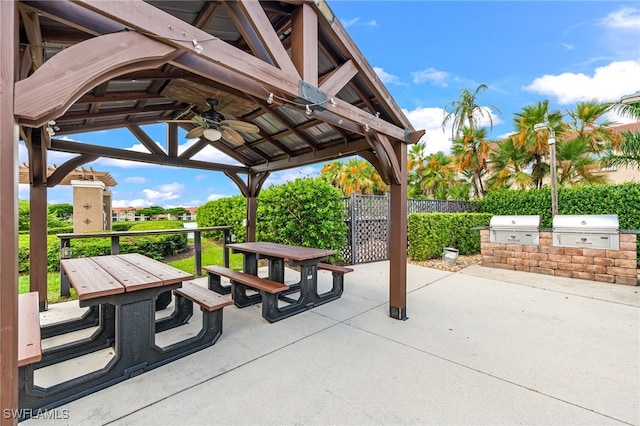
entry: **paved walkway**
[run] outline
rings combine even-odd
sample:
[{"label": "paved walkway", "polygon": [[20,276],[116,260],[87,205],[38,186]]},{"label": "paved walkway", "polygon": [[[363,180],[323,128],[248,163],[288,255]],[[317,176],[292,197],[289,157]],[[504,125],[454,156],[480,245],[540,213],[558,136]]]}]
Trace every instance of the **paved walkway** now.
[{"label": "paved walkway", "polygon": [[[165,425],[226,424],[258,425],[273,424],[526,424],[565,425],[640,424],[640,287],[630,287],[472,266],[455,273],[408,265],[408,321],[397,321],[388,317],[388,261],[354,266],[356,271],[346,276],[346,288],[342,299],[271,325],[261,318],[259,307],[225,309],[224,333],[215,346],[58,408],[68,420],[30,420],[24,424],[161,424]],[[43,315],[52,320],[74,304],[59,304]],[[323,274],[324,282],[329,283],[330,274]],[[80,368],[77,361],[68,370]]]}]

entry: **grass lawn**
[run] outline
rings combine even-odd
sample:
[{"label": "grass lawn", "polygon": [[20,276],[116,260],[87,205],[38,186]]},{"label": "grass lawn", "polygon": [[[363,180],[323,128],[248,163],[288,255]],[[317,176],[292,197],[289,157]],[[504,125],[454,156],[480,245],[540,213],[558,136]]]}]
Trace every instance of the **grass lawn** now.
[{"label": "grass lawn", "polygon": [[[49,303],[55,303],[78,299],[73,289],[71,289],[71,297],[68,298],[60,296],[60,272],[52,272],[47,274],[47,296]],[[202,266],[217,264],[221,266],[223,262],[222,247],[215,242],[206,239],[202,239]],[[193,253],[190,256],[177,260],[167,262],[167,264],[191,274],[195,274],[195,263]],[[19,293],[25,293],[29,292],[30,278],[28,274],[19,276]],[[239,270],[242,269],[242,254],[230,254],[230,268]]]}]

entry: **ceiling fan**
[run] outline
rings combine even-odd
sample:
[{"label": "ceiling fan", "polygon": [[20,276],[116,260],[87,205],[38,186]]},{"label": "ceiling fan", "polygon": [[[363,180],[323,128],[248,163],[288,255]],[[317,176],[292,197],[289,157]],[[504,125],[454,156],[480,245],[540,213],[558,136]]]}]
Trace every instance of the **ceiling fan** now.
[{"label": "ceiling fan", "polygon": [[223,114],[214,109],[218,104],[217,100],[213,98],[207,98],[205,102],[209,105],[210,109],[203,112],[198,116],[196,116],[187,122],[198,125],[186,133],[186,138],[190,139],[203,137],[210,141],[217,141],[221,138],[236,146],[243,145],[244,139],[239,132],[254,133],[259,133],[259,128],[254,124],[239,120],[230,119],[226,119]]}]

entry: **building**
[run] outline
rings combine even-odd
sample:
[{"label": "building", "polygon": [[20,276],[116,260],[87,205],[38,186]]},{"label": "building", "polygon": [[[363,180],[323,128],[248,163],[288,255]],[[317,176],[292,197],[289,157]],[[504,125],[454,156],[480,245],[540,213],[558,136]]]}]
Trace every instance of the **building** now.
[{"label": "building", "polygon": [[[608,179],[609,183],[616,184],[627,182],[640,182],[640,170],[634,168],[624,167],[605,167],[600,170]],[[640,122],[631,123],[614,126],[610,128],[619,134],[625,131],[633,133],[640,133]]]},{"label": "building", "polygon": [[[112,208],[112,222],[133,221],[142,221],[151,220],[152,218],[143,214],[137,213],[144,208],[128,207],[121,207],[119,208]],[[183,207],[187,212],[183,214],[176,215],[168,214],[164,214],[158,215],[158,219],[176,220],[185,221],[195,221],[196,219],[197,207]]]}]

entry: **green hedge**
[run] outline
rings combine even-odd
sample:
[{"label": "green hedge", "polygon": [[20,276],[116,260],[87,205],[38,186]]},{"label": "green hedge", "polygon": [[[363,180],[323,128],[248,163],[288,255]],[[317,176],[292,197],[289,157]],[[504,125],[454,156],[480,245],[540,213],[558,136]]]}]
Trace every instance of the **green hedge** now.
[{"label": "green hedge", "polygon": [[130,228],[138,222],[126,221],[122,221],[124,222],[113,222],[112,225],[112,231],[121,232],[130,230]]},{"label": "green hedge", "polygon": [[[246,201],[243,195],[232,196],[208,202],[198,208],[197,217],[197,221],[198,227],[223,226],[232,226],[230,233],[236,235],[236,242],[244,242],[246,235],[246,229],[243,225],[243,221],[246,217]],[[202,233],[204,237],[220,241],[222,240],[222,232],[220,231]]]},{"label": "green hedge", "polygon": [[[630,182],[617,185],[601,185],[558,188],[558,214],[618,214],[620,230],[640,230],[640,183]],[[500,215],[541,215],[542,227],[552,228],[551,201],[550,188],[546,187],[541,189],[520,191],[512,190],[492,190],[483,199],[479,200],[479,211]]]},{"label": "green hedge", "polygon": [[[301,246],[323,248],[339,251],[347,244],[346,235],[347,229],[343,219],[342,195],[340,191],[321,179],[308,179],[295,180],[281,185],[271,186],[262,190],[257,201],[257,220],[256,239],[260,241],[268,241]],[[197,219],[199,227],[218,226],[228,225],[232,227],[231,233],[236,235],[237,242],[245,241],[246,229],[242,224],[246,216],[246,202],[243,196],[239,195],[209,202],[199,207]],[[211,237],[221,239],[221,233],[214,233]]]},{"label": "green hedge", "polygon": [[409,243],[408,254],[412,259],[420,261],[441,257],[444,247],[452,247],[458,249],[461,256],[480,253],[480,236],[478,231],[472,231],[470,228],[488,226],[492,215],[488,213],[419,213],[408,215],[408,237]]},{"label": "green hedge", "polygon": [[[261,241],[268,241],[293,245],[334,250],[338,252],[347,244],[346,233],[348,228],[344,222],[344,210],[341,191],[319,178],[300,178],[281,185],[273,186],[263,190],[258,198],[256,240]],[[334,256],[332,260],[337,260],[338,256]]]},{"label": "green hedge", "polygon": [[[166,256],[178,254],[188,249],[186,233],[153,236],[127,237],[120,237],[120,253],[140,253],[159,260]],[[71,244],[72,257],[85,257],[111,254],[111,238],[98,238],[72,239]],[[48,271],[54,272],[59,270],[59,253],[60,239],[54,235],[48,235],[47,240],[47,251]],[[145,221],[136,223],[130,229],[134,231],[184,228],[181,221]],[[19,235],[18,259],[19,261],[19,273],[25,273],[29,271],[29,235]]]}]

